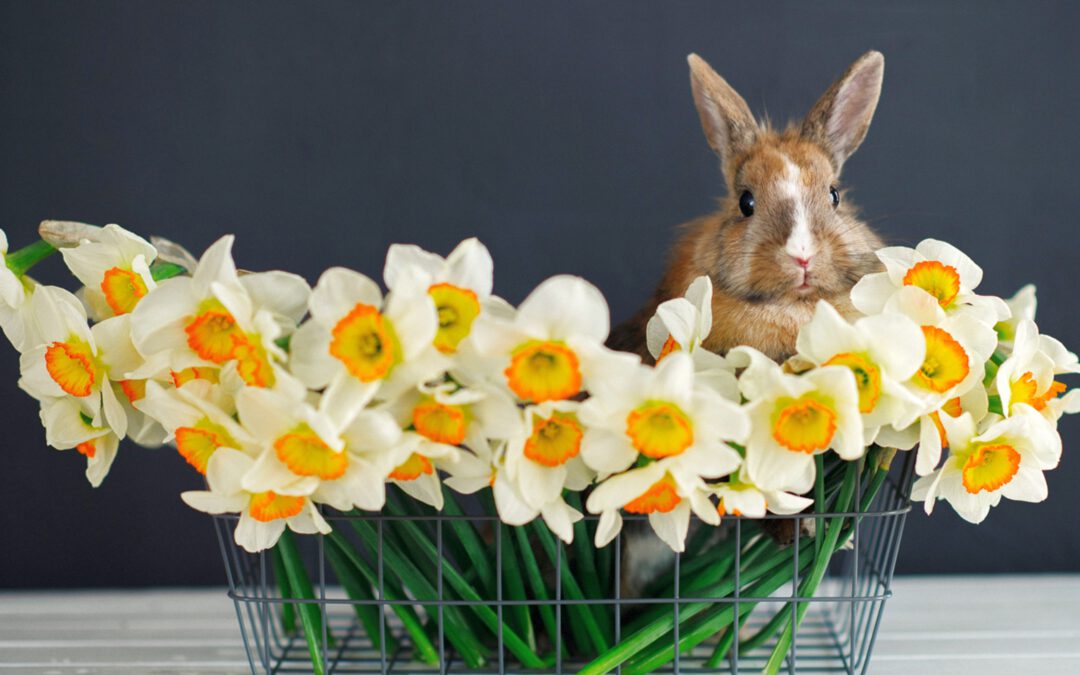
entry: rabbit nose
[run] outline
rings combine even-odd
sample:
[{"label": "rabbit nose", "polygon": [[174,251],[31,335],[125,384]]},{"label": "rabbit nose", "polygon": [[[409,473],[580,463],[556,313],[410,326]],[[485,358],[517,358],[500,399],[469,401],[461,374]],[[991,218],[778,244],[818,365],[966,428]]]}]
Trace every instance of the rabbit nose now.
[{"label": "rabbit nose", "polygon": [[804,269],[808,268],[813,256],[809,256],[803,257],[795,255],[789,256],[801,267]]}]

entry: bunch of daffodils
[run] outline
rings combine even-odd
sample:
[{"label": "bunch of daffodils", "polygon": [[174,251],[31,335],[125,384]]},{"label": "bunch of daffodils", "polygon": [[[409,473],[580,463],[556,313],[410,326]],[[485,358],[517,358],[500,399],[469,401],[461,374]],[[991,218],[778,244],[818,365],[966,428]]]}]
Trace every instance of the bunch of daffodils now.
[{"label": "bunch of daffodils", "polygon": [[[863,277],[851,293],[858,317],[845,317],[823,301],[798,337],[796,356],[780,365],[747,346],[719,356],[701,346],[714,324],[711,281],[702,276],[680,297],[661,304],[646,330],[654,365],[606,348],[610,313],[601,292],[580,277],[559,276],[546,280],[516,308],[493,294],[493,264],[487,249],[474,238],[462,242],[445,258],[413,246],[391,246],[381,284],[357,271],[333,267],[312,286],[286,272],[240,272],[233,261],[231,235],[214,242],[197,261],[173,244],[154,244],[115,225],[70,227],[11,254],[0,231],[0,326],[20,354],[21,388],[40,402],[48,445],[84,456],[90,483],[100,485],[125,437],[143,446],[172,445],[191,469],[205,476],[206,489],[180,495],[190,506],[206,512],[239,514],[235,542],[251,552],[273,547],[284,532],[328,533],[322,509],[380,511],[390,483],[434,509],[443,509],[448,489],[467,494],[489,489],[502,521],[519,526],[538,518],[558,537],[570,543],[584,511],[600,516],[593,542],[603,548],[619,533],[625,513],[643,516],[672,550],[683,551],[691,517],[716,525],[728,514],[756,517],[805,511],[826,453],[854,463],[873,445],[917,451],[915,498],[926,500],[927,513],[943,498],[964,518],[979,523],[1002,498],[1037,502],[1047,497],[1044,472],[1057,466],[1062,447],[1055,425],[1062,414],[1080,411],[1080,396],[1056,378],[1080,371],[1077,356],[1035,327],[1033,288],[1008,301],[975,293],[983,273],[967,256],[946,243],[927,239],[914,249],[895,247],[878,251],[884,271]],[[76,293],[32,281],[25,272],[55,248],[81,285]]]}]

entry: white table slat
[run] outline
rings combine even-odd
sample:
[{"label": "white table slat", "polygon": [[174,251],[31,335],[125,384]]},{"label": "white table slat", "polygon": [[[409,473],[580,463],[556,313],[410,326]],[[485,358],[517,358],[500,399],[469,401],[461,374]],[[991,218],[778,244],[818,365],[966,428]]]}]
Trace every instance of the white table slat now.
[{"label": "white table slat", "polygon": [[[0,672],[66,675],[109,673],[233,674],[249,672],[232,604],[221,589],[171,589],[167,590],[0,592]],[[875,675],[894,675],[915,673],[996,675],[1080,673],[1080,575],[901,577],[894,580],[894,597],[887,603],[870,670]]]}]

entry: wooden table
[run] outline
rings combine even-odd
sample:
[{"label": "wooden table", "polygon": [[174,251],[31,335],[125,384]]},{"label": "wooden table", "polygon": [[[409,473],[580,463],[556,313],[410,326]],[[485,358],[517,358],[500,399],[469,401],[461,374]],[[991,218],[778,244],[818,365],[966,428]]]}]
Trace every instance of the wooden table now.
[{"label": "wooden table", "polygon": [[[167,590],[0,592],[0,672],[68,675],[76,673],[249,673],[232,605],[222,589],[171,589]],[[877,675],[922,673],[998,675],[1080,673],[1080,575],[1018,576],[901,577],[894,580],[894,598],[888,602],[869,672]]]}]

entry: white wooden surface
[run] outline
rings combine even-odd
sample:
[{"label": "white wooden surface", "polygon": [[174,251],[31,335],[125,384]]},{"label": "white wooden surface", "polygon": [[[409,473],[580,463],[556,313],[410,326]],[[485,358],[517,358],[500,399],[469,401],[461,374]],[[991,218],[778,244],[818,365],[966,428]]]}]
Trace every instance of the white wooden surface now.
[{"label": "white wooden surface", "polygon": [[[249,673],[231,603],[220,589],[187,590],[36,592],[0,592],[0,672],[39,674],[156,673]],[[870,671],[876,675],[924,673],[996,675],[1045,674],[1080,674],[1080,575],[1045,576],[915,577],[895,579],[893,600],[888,601]]]}]

